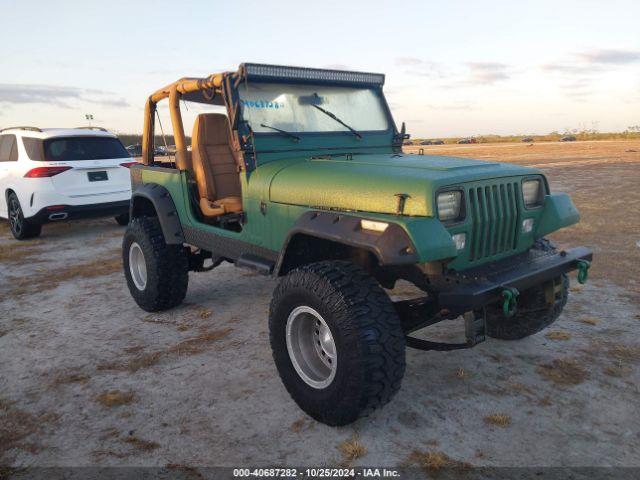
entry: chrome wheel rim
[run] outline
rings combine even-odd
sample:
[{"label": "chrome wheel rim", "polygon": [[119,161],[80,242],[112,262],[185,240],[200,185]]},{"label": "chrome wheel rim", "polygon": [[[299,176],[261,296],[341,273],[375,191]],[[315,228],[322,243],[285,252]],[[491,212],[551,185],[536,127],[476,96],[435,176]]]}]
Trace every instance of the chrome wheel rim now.
[{"label": "chrome wheel rim", "polygon": [[145,259],[141,248],[137,242],[133,242],[130,247],[129,252],[129,268],[132,279],[137,289],[141,291],[145,289],[147,282],[147,272]]},{"label": "chrome wheel rim", "polygon": [[286,340],[288,353],[294,368],[303,381],[313,388],[322,389],[330,385],[335,377],[337,366],[337,352],[332,333],[328,325],[319,313],[311,307],[305,306],[298,306],[289,315],[286,326]]}]

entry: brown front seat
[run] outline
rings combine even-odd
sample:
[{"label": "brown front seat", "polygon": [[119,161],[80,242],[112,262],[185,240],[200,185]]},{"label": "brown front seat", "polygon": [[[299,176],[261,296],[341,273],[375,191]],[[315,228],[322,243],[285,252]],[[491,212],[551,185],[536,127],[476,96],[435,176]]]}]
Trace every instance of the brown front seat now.
[{"label": "brown front seat", "polygon": [[192,138],[192,164],[199,195],[199,204],[203,214],[207,217],[215,217],[228,213],[242,212],[241,190],[238,170],[229,143],[229,124],[226,116],[222,114],[199,114],[195,120]]}]

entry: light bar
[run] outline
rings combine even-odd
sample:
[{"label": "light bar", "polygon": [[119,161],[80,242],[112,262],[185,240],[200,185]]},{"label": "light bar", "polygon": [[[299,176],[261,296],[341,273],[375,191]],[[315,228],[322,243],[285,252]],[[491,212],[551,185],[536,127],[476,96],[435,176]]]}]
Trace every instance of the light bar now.
[{"label": "light bar", "polygon": [[380,86],[384,84],[385,78],[384,74],[335,70],[331,70],[297,67],[246,63],[248,64],[244,64],[246,75],[249,80],[292,80],[304,82],[309,82],[349,84],[362,84]]}]

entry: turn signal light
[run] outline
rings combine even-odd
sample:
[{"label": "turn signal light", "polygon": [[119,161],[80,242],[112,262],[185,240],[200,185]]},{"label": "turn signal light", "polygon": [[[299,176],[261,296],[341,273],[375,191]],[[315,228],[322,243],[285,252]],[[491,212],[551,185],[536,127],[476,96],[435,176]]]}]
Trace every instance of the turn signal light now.
[{"label": "turn signal light", "polygon": [[23,176],[26,178],[41,178],[52,177],[59,174],[63,172],[71,169],[73,167],[67,166],[50,166],[46,167],[38,167],[30,170]]}]

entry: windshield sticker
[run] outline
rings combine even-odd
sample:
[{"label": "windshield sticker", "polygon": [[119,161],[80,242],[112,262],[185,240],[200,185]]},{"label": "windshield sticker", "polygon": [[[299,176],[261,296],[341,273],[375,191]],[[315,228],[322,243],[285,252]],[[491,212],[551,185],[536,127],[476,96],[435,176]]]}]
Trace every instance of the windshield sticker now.
[{"label": "windshield sticker", "polygon": [[285,107],[285,102],[281,102],[264,100],[249,101],[251,100],[240,100],[243,107],[255,108],[274,109],[279,109]]}]

